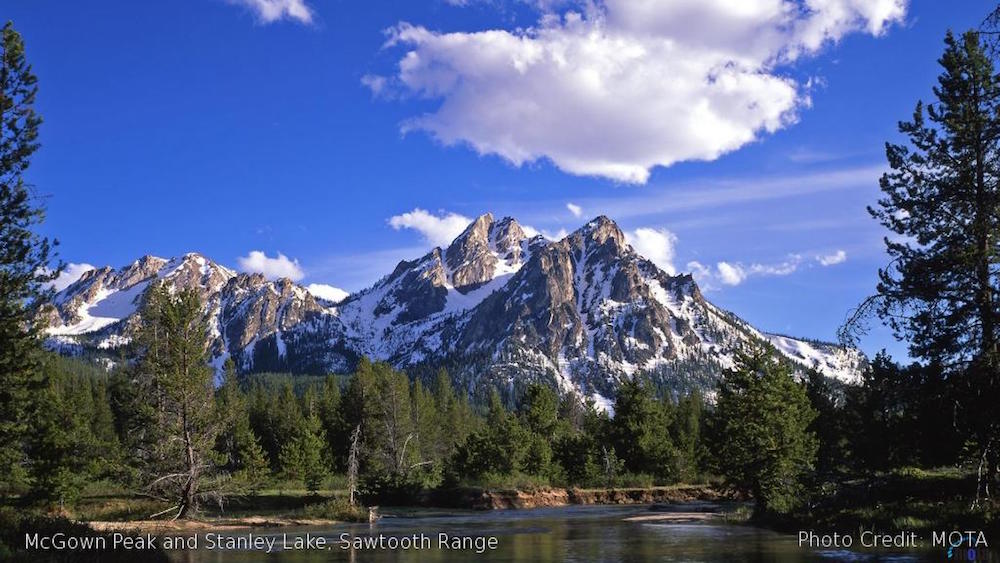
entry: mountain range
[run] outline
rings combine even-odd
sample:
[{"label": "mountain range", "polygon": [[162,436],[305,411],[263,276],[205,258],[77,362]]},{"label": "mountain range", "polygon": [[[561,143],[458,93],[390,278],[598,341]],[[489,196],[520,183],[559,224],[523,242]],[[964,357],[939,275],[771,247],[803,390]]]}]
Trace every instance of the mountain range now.
[{"label": "mountain range", "polygon": [[844,382],[856,382],[867,361],[860,352],[831,344],[761,332],[737,316],[708,302],[691,274],[670,275],[634,251],[615,222],[600,216],[558,241],[528,235],[514,218],[477,217],[447,248],[436,248],[413,261],[405,261],[371,286],[334,303],[287,279],[269,280],[257,273],[238,273],[194,252],[170,260],[147,255],[121,268],[104,267],[88,271],[56,295],[46,313],[49,346],[68,353],[115,357],[115,350],[126,344],[138,323],[143,295],[154,282],[177,288],[194,288],[200,295],[209,329],[209,350],[216,370],[230,357],[242,372],[287,371],[302,373],[348,373],[363,355],[417,373],[446,366],[458,385],[474,392],[488,385],[511,386],[527,380],[547,381],[564,392],[574,391],[607,407],[620,380],[642,372],[667,389],[711,388],[742,346],[768,341],[799,371],[810,368]]}]

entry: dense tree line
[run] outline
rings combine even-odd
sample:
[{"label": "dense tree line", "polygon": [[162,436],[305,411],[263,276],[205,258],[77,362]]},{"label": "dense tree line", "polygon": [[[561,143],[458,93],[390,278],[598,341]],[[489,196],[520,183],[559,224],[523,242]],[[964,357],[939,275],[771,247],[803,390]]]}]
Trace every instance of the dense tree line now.
[{"label": "dense tree line", "polygon": [[[81,360],[46,355],[42,372],[48,384],[37,400],[39,415],[26,446],[26,475],[20,489],[49,504],[71,505],[83,491],[99,487],[157,495],[177,511],[188,494],[191,505],[271,488],[319,490],[346,487],[354,433],[357,429],[358,495],[362,500],[405,500],[421,489],[463,485],[605,487],[640,486],[697,481],[718,476],[755,499],[762,510],[784,512],[807,498],[816,483],[911,466],[931,467],[961,463],[966,446],[957,426],[942,423],[942,413],[954,404],[954,392],[938,372],[918,365],[902,367],[879,355],[861,385],[845,385],[816,374],[795,374],[769,350],[762,349],[739,358],[708,402],[698,394],[660,397],[642,376],[624,381],[613,406],[614,417],[573,395],[559,396],[549,384],[529,384],[513,406],[505,405],[495,391],[487,405],[470,404],[443,369],[429,386],[381,363],[362,361],[353,375],[316,378],[295,392],[296,375],[237,376],[231,362],[218,389],[203,381],[210,402],[201,405],[199,476],[190,488],[186,450],[168,451],[154,443],[169,441],[183,444],[184,426],[165,424],[156,404],[137,383],[143,364],[119,365],[110,372]],[[172,492],[157,479],[179,473]]]}]

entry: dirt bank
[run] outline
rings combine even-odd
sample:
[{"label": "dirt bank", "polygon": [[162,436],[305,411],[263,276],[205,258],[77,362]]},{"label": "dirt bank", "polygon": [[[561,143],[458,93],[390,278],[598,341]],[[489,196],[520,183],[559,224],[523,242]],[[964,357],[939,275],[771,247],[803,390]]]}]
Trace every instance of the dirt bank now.
[{"label": "dirt bank", "polygon": [[732,497],[708,485],[693,485],[689,486],[654,487],[650,488],[592,489],[547,488],[528,491],[522,490],[495,490],[467,489],[456,493],[458,498],[453,498],[453,503],[465,507],[481,509],[507,509],[549,507],[572,505],[608,504],[616,505],[627,504],[679,503],[699,501],[715,502],[729,500],[733,500]]},{"label": "dirt bank", "polygon": [[320,526],[333,525],[341,522],[333,520],[315,519],[281,518],[254,516],[254,517],[199,520],[148,520],[126,521],[98,521],[84,522],[96,531],[113,531],[155,533],[176,532],[198,532],[204,530],[236,530],[263,527],[269,528],[291,526]]}]

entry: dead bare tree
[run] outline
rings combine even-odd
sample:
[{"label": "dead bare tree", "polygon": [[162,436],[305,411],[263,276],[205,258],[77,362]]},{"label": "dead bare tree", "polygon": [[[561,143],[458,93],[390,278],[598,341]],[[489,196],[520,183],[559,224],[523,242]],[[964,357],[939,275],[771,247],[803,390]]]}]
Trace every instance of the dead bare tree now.
[{"label": "dead bare tree", "polygon": [[361,426],[359,423],[351,433],[351,442],[348,460],[348,478],[349,502],[351,506],[357,506],[356,500],[358,476],[359,467],[358,450],[361,431]]}]

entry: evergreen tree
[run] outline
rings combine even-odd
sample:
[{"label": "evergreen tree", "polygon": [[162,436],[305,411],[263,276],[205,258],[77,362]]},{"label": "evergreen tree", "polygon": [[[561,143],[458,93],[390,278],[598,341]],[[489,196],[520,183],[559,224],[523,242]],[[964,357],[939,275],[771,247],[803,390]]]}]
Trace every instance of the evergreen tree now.
[{"label": "evergreen tree", "polygon": [[702,430],[704,401],[699,391],[695,390],[679,398],[673,420],[671,435],[677,448],[676,478],[683,481],[691,481],[697,478],[700,471],[701,463],[704,456],[702,450]]},{"label": "evergreen tree", "polygon": [[[597,411],[593,402],[579,403],[579,395],[569,395],[563,399],[560,423],[563,427],[557,434],[553,447],[553,458],[562,470],[566,480],[573,485],[597,487],[612,487],[617,477],[624,472],[624,466],[610,442],[610,419],[606,413]],[[576,405],[568,403],[576,400]]]},{"label": "evergreen tree", "polygon": [[43,209],[34,201],[23,176],[38,145],[38,131],[41,119],[33,109],[38,88],[37,81],[26,59],[23,39],[9,22],[3,26],[0,41],[0,494],[5,494],[24,479],[24,442],[33,394],[45,387],[40,374],[38,309],[46,303],[50,293],[47,284],[57,276],[63,266],[48,270],[53,253],[50,242],[34,232],[44,217]]},{"label": "evergreen tree", "polygon": [[810,405],[804,387],[795,381],[787,367],[776,360],[771,349],[761,348],[738,356],[735,368],[727,372],[719,384],[714,429],[716,440],[713,455],[719,470],[729,483],[737,489],[752,496],[758,512],[788,513],[801,499],[803,476],[814,466],[817,446],[815,437],[808,429],[816,414]]},{"label": "evergreen tree", "polygon": [[845,472],[851,455],[844,410],[837,403],[835,392],[828,378],[816,370],[810,370],[806,375],[806,390],[810,403],[817,414],[809,429],[817,436],[818,444],[816,467],[817,473],[827,476],[832,474]]},{"label": "evergreen tree", "polygon": [[73,395],[64,377],[57,376],[49,380],[49,385],[38,397],[39,410],[33,421],[33,431],[29,442],[28,451],[30,455],[33,480],[33,492],[36,497],[57,503],[61,506],[73,504],[79,496],[85,484],[92,475],[90,471],[92,457],[96,455],[96,443],[90,427],[92,403],[83,400],[83,394]]},{"label": "evergreen tree", "polygon": [[531,475],[546,476],[552,474],[552,460],[553,456],[552,445],[558,427],[559,399],[554,389],[544,384],[532,383],[526,389],[521,403],[520,418],[527,433],[523,471]]},{"label": "evergreen tree", "polygon": [[655,398],[650,384],[641,378],[637,377],[623,381],[619,388],[614,408],[615,416],[611,423],[611,432],[615,452],[624,460],[625,466],[630,472],[650,474],[662,479],[672,477],[672,467],[676,453],[669,432],[671,418],[665,404]]},{"label": "evergreen tree", "polygon": [[284,479],[295,481],[305,481],[306,462],[302,445],[304,437],[308,430],[305,416],[290,383],[286,382],[282,387],[279,395],[270,394],[272,398],[268,403],[268,417],[271,421],[272,427],[271,431],[277,451],[276,456],[278,462],[279,472]]},{"label": "evergreen tree", "polygon": [[323,453],[325,449],[326,440],[319,417],[315,412],[304,418],[304,424],[300,438],[302,453],[301,457],[303,470],[304,482],[308,490],[314,493],[318,491],[329,474],[329,469],[323,458]]},{"label": "evergreen tree", "polygon": [[370,416],[365,432],[365,442],[371,455],[370,461],[382,473],[393,477],[404,478],[418,461],[419,446],[414,440],[416,435],[411,412],[409,381],[406,375],[392,369],[388,364],[378,363],[373,366],[374,382],[366,403],[366,411]]},{"label": "evergreen tree", "polygon": [[421,461],[418,466],[422,477],[422,486],[432,486],[439,482],[447,449],[448,434],[452,432],[452,428],[441,425],[441,416],[436,407],[434,395],[422,385],[420,381],[416,379],[411,388],[411,409],[413,420],[413,425],[418,439],[419,451],[418,457]]},{"label": "evergreen tree", "polygon": [[[958,38],[948,32],[933,104],[917,104],[911,121],[899,123],[900,132],[907,137],[908,144],[886,144],[886,153],[890,169],[879,182],[884,196],[869,213],[896,236],[884,241],[892,263],[880,272],[876,295],[859,308],[859,315],[873,308],[900,338],[908,340],[911,356],[950,367],[958,374],[968,427],[979,448],[977,456],[982,473],[995,477],[999,458],[997,441],[1000,433],[1000,358],[998,354],[1000,307],[995,288],[1000,284],[1000,256],[998,242],[1000,219],[1000,85],[989,57],[983,52],[978,33],[970,31]],[[985,492],[989,480],[982,480],[978,490]]]},{"label": "evergreen tree", "polygon": [[224,383],[218,392],[217,407],[223,426],[217,440],[217,449],[222,455],[221,467],[230,474],[237,488],[256,492],[268,475],[268,466],[264,451],[251,427],[248,401],[238,383],[234,363],[228,358],[224,367]]},{"label": "evergreen tree", "polygon": [[476,429],[481,420],[476,417],[468,400],[468,395],[464,392],[456,393],[451,377],[446,370],[442,368],[437,372],[434,384],[434,397],[435,407],[438,414],[439,440],[437,441],[438,447],[436,458],[444,460],[453,455],[458,445],[465,441],[466,437]]},{"label": "evergreen tree", "polygon": [[214,447],[220,426],[214,402],[213,373],[206,360],[206,324],[202,316],[200,299],[193,290],[185,290],[172,295],[163,284],[151,287],[142,310],[142,323],[136,343],[139,350],[136,379],[144,400],[152,406],[150,435],[155,437],[144,461],[149,490],[175,502],[176,518],[184,518],[196,509],[201,498],[222,492],[205,482],[216,470]]},{"label": "evergreen tree", "polygon": [[326,462],[331,467],[343,467],[348,453],[337,449],[343,447],[344,440],[339,437],[338,433],[342,431],[343,426],[339,417],[340,411],[341,396],[340,383],[336,376],[330,376],[325,379],[319,402],[319,416],[323,433],[327,440],[324,447]]},{"label": "evergreen tree", "polygon": [[97,446],[97,451],[99,455],[99,465],[94,472],[99,476],[120,477],[121,445],[115,430],[113,413],[110,406],[109,397],[106,381],[91,380],[91,390],[93,409],[90,419],[91,433]]},{"label": "evergreen tree", "polygon": [[328,474],[328,470],[322,455],[325,445],[325,436],[322,429],[320,420],[316,412],[305,416],[300,416],[295,429],[288,437],[281,448],[279,456],[284,476],[288,479],[302,481],[310,492],[317,492]]},{"label": "evergreen tree", "polygon": [[527,429],[550,440],[555,432],[558,420],[559,400],[555,391],[549,386],[538,383],[532,383],[527,388],[522,400],[520,416]]},{"label": "evergreen tree", "polygon": [[[862,385],[846,387],[844,406],[827,416],[820,407],[820,418],[827,417],[826,423],[839,429],[847,444],[842,448],[852,468],[867,471],[881,471],[906,465],[939,466],[954,465],[959,462],[966,439],[956,423],[960,415],[958,407],[962,398],[955,396],[955,390],[939,365],[922,365],[915,363],[905,367],[899,366],[883,352],[877,355],[863,376]],[[818,430],[821,439],[820,462],[824,454],[822,440],[827,439],[822,430]],[[817,418],[817,429],[821,421]]]},{"label": "evergreen tree", "polygon": [[479,479],[489,474],[500,476],[510,475],[522,470],[529,443],[527,434],[517,419],[504,408],[498,392],[494,389],[490,395],[489,409],[485,426],[469,435],[457,449],[452,462],[452,470],[457,478],[466,477]]},{"label": "evergreen tree", "polygon": [[344,389],[337,409],[336,420],[336,432],[328,436],[331,447],[337,454],[334,467],[340,471],[350,472],[352,461],[354,462],[355,477],[359,478],[368,472],[369,467],[366,434],[372,421],[371,411],[367,407],[374,377],[371,363],[366,357],[362,357]]}]

